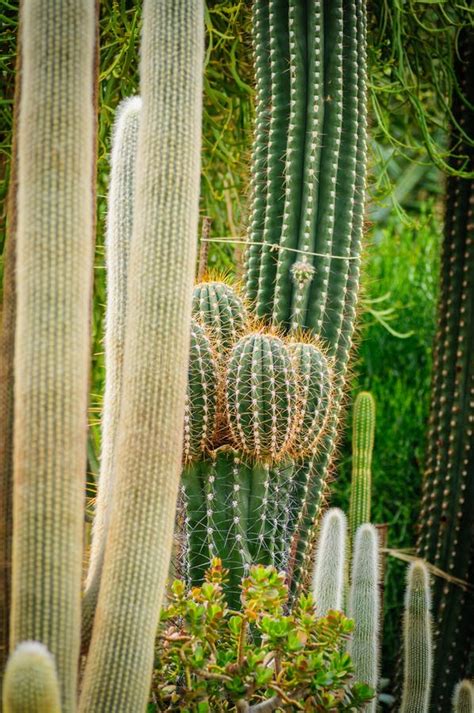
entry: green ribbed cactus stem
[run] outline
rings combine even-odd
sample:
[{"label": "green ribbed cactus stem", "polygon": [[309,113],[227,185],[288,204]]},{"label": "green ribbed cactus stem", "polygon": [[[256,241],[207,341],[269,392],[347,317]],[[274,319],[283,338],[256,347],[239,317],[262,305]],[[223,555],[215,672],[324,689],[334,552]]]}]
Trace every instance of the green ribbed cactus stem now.
[{"label": "green ribbed cactus stem", "polygon": [[248,319],[247,312],[242,300],[230,286],[223,282],[211,281],[197,284],[194,288],[193,295],[193,316],[208,332],[219,358],[224,358],[239,338],[243,335]]},{"label": "green ribbed cactus stem", "polygon": [[86,664],[79,708],[82,713],[110,712],[137,713],[146,709],[153,667],[155,637],[172,548],[175,513],[182,459],[183,428],[189,351],[193,276],[195,269],[199,190],[204,8],[201,0],[173,4],[165,0],[144,0],[140,86],[142,100],[137,153],[136,182],[140,187],[135,196],[133,234],[130,253],[122,400],[116,459],[117,478],[114,502],[91,644]]},{"label": "green ribbed cactus stem", "polygon": [[[311,552],[318,508],[310,505],[318,500],[322,482],[327,480],[338,437],[338,426],[347,368],[352,346],[359,282],[362,242],[367,152],[367,90],[366,5],[363,0],[348,1],[343,3],[343,33],[345,40],[343,46],[343,116],[337,180],[335,184],[336,198],[335,228],[333,234],[336,238],[328,251],[333,257],[327,266],[323,257],[314,256],[313,265],[329,275],[327,289],[314,277],[308,308],[308,317],[302,322],[324,339],[329,355],[334,357],[334,381],[333,400],[329,418],[308,483],[309,489],[308,499],[314,518],[305,517],[294,535],[292,546],[293,575],[290,588],[293,593],[299,590],[311,564]],[[315,301],[319,303],[325,298],[325,318],[317,317],[318,310],[314,309]],[[324,180],[325,173],[317,173],[317,180]],[[325,31],[324,42],[329,38]]]},{"label": "green ribbed cactus stem", "polygon": [[80,640],[81,582],[83,562],[83,535],[90,330],[89,322],[93,260],[93,223],[94,116],[93,75],[95,35],[95,9],[92,0],[52,0],[47,4],[31,1],[22,2],[22,80],[18,143],[17,309],[15,356],[14,512],[11,632],[11,650],[23,641],[32,640],[44,643],[57,661],[63,713],[75,711]]},{"label": "green ribbed cactus stem", "polygon": [[325,616],[329,610],[342,610],[344,605],[345,567],[345,555],[347,531],[347,522],[345,514],[339,508],[332,508],[327,511],[322,520],[316,552],[316,557],[313,578],[312,589],[316,607],[319,616]]},{"label": "green ribbed cactus stem", "polygon": [[253,333],[240,339],[232,350],[229,361],[225,385],[229,426],[236,446],[248,457],[256,461],[277,461],[289,450],[294,432],[297,391],[296,378],[290,355],[284,343],[280,338],[262,333]]},{"label": "green ribbed cactus stem", "polygon": [[27,641],[18,645],[13,654],[9,658],[5,673],[3,691],[3,713],[61,713],[60,695],[59,684],[53,657],[42,643]]},{"label": "green ribbed cactus stem", "polygon": [[82,647],[86,648],[90,640],[94,615],[98,596],[115,485],[116,470],[115,466],[116,446],[123,378],[123,361],[127,304],[127,277],[133,221],[133,209],[137,144],[141,98],[135,97],[123,101],[118,107],[112,142],[110,180],[108,200],[106,243],[107,297],[105,344],[105,357],[106,377],[102,423],[102,449],[98,493],[96,502],[90,559],[83,604]]},{"label": "green ribbed cactus stem", "polygon": [[472,682],[468,680],[464,680],[455,685],[452,702],[453,706],[453,713],[474,713],[474,687]]},{"label": "green ribbed cactus stem", "polygon": [[422,561],[413,561],[408,570],[403,629],[404,651],[404,680],[400,713],[428,713],[430,704],[430,696],[433,660],[431,606],[431,597],[428,570]]},{"label": "green ribbed cactus stem", "polygon": [[357,530],[362,524],[370,522],[371,496],[371,481],[372,475],[371,471],[375,429],[375,402],[371,392],[362,392],[357,395],[353,409],[352,463],[352,473],[349,520],[351,537],[354,538]]},{"label": "green ribbed cactus stem", "polygon": [[[380,597],[379,588],[379,564],[378,537],[376,528],[370,524],[364,524],[356,531],[352,561],[352,568],[349,598],[348,616],[354,620],[355,626],[349,648],[354,670],[355,680],[368,684],[374,691],[377,691],[379,676]],[[377,706],[376,696],[368,705],[367,709],[368,713],[375,713]]]},{"label": "green ribbed cactus stem", "polygon": [[[443,578],[435,578],[433,589],[433,609],[436,633],[436,646],[433,681],[432,709],[438,713],[444,713],[449,706],[453,687],[460,677],[471,677],[474,673],[472,656],[474,637],[474,531],[472,518],[474,494],[474,311],[472,307],[474,296],[474,180],[453,175],[447,178],[446,209],[441,264],[438,322],[433,351],[433,377],[422,502],[417,550],[419,555],[447,573],[468,583],[471,592]],[[456,122],[466,137],[464,142],[456,142],[453,151],[453,169],[474,172],[474,115],[472,108],[474,101],[474,34],[471,28],[460,33],[454,65],[457,90],[453,92],[452,112]]]},{"label": "green ribbed cactus stem", "polygon": [[255,103],[255,132],[252,156],[251,183],[252,203],[252,215],[248,233],[250,244],[245,256],[246,280],[246,291],[248,299],[253,303],[256,298],[258,287],[259,264],[261,255],[267,191],[268,138],[271,97],[271,79],[269,53],[269,5],[268,0],[255,0],[252,4],[252,15],[256,90]]},{"label": "green ribbed cactus stem", "polygon": [[210,341],[203,328],[193,319],[191,325],[191,337],[185,412],[183,453],[186,464],[200,457],[208,448],[215,433],[217,417],[218,369]]},{"label": "green ribbed cactus stem", "polygon": [[267,0],[269,6],[268,20],[269,53],[271,81],[270,88],[270,103],[272,108],[268,124],[266,177],[266,198],[262,240],[263,244],[260,249],[260,260],[255,310],[258,317],[271,316],[274,297],[274,289],[277,267],[278,251],[273,249],[274,245],[279,245],[285,204],[285,153],[287,149],[287,139],[290,103],[289,48],[289,31],[288,27],[289,5],[288,0]]}]

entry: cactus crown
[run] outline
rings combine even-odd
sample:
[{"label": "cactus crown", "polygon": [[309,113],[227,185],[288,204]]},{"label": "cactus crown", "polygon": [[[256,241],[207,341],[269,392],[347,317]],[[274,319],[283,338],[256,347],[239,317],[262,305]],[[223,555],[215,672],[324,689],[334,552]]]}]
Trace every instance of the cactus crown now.
[{"label": "cactus crown", "polygon": [[3,692],[3,709],[5,713],[61,713],[59,685],[53,657],[45,645],[35,641],[27,641],[18,645],[8,662],[5,673]]},{"label": "cactus crown", "polygon": [[192,309],[194,318],[205,328],[213,342],[218,358],[226,355],[238,339],[244,332],[248,319],[247,311],[242,300],[229,285],[221,281],[200,282],[194,287]]}]

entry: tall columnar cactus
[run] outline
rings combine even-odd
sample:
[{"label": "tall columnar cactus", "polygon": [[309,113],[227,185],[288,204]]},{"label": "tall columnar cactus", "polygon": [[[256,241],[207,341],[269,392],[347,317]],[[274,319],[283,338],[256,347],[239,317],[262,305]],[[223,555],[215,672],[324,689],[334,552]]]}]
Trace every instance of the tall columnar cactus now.
[{"label": "tall columnar cactus", "polygon": [[428,572],[425,565],[420,561],[415,561],[410,566],[408,571],[405,604],[404,627],[404,679],[402,699],[400,713],[429,713],[433,658],[431,606],[431,597]]},{"label": "tall columnar cactus", "polygon": [[13,130],[10,175],[6,209],[6,232],[3,259],[3,273],[2,300],[0,322],[0,687],[9,649],[10,627],[11,569],[13,522],[13,437],[14,415],[14,356],[16,305],[16,266],[18,167],[18,121],[21,86],[21,33],[19,24],[17,32],[17,52],[15,72],[15,90],[13,116]]},{"label": "tall columnar cactus", "polygon": [[45,646],[37,642],[30,641],[19,644],[10,658],[5,673],[3,696],[3,713],[61,713],[60,692],[54,659]]},{"label": "tall columnar cactus", "polygon": [[453,713],[474,713],[474,687],[471,681],[467,680],[464,680],[455,685],[453,697]]},{"label": "tall columnar cactus", "polygon": [[[364,524],[357,531],[355,538],[352,566],[348,613],[355,623],[355,627],[350,644],[350,652],[354,668],[354,673],[356,680],[365,682],[375,691],[377,690],[379,675],[380,599],[379,586],[379,570],[378,537],[376,528],[370,524]],[[376,713],[376,697],[369,704],[367,709],[369,713]]]},{"label": "tall columnar cactus", "polygon": [[93,254],[93,108],[94,4],[91,0],[52,0],[46,5],[32,0],[22,2],[22,98],[19,117],[18,154],[19,165],[17,255],[17,308],[15,362],[14,510],[11,634],[11,647],[31,638],[45,644],[57,660],[63,713],[75,710],[80,631],[80,602],[86,447],[87,397],[89,362],[89,315]]},{"label": "tall columnar cactus", "polygon": [[346,369],[351,347],[358,287],[362,229],[366,155],[366,21],[364,0],[337,0],[333,2],[290,0],[285,2],[258,0],[254,3],[254,37],[257,73],[257,115],[253,170],[253,203],[247,257],[246,290],[258,316],[290,329],[303,328],[322,338],[327,352],[335,361],[334,400],[325,434],[320,441],[318,458],[308,457],[305,465],[310,506],[294,537],[290,567],[297,585],[309,564],[308,550],[311,543],[322,488],[334,449]]},{"label": "tall columnar cactus", "polygon": [[115,462],[123,378],[123,362],[127,305],[127,279],[131,237],[132,233],[136,158],[139,118],[141,99],[136,97],[124,100],[118,109],[112,144],[110,183],[108,203],[106,246],[107,292],[105,351],[106,380],[102,421],[102,447],[99,489],[96,504],[90,560],[83,603],[83,640],[86,645],[89,641],[98,595],[115,484],[116,476]]},{"label": "tall columnar cactus", "polygon": [[[432,396],[418,549],[419,555],[451,575],[474,585],[474,521],[472,515],[474,495],[474,311],[472,307],[474,296],[474,180],[453,176],[447,179],[447,198],[441,266],[440,298],[438,309],[438,325],[434,348]],[[453,686],[460,676],[472,676],[472,654],[474,638],[474,594],[439,577],[434,586],[433,609],[437,634],[433,691],[433,711],[446,711]],[[453,102],[453,114],[467,141],[454,147],[454,167],[474,171],[474,115],[472,111],[474,100],[474,34],[467,31],[460,36],[455,67],[457,79]]]},{"label": "tall columnar cactus", "polygon": [[371,472],[375,427],[375,402],[372,395],[368,392],[362,392],[357,395],[354,405],[353,415],[352,462],[352,473],[349,522],[351,535],[353,538],[360,525],[370,522],[371,494]]},{"label": "tall columnar cactus", "polygon": [[326,512],[321,524],[321,530],[317,547],[312,589],[317,609],[319,615],[324,617],[329,610],[343,610],[344,602],[345,570],[345,552],[347,532],[347,521],[343,512],[335,507]]},{"label": "tall columnar cactus", "polygon": [[136,193],[129,270],[121,410],[117,441],[115,494],[91,644],[86,664],[79,708],[82,713],[109,711],[132,713],[145,710],[152,672],[154,642],[170,557],[182,452],[191,307],[197,231],[203,50],[203,6],[201,0],[173,4],[165,0],[144,0],[141,75],[142,106],[138,136],[136,182],[141,188]]}]

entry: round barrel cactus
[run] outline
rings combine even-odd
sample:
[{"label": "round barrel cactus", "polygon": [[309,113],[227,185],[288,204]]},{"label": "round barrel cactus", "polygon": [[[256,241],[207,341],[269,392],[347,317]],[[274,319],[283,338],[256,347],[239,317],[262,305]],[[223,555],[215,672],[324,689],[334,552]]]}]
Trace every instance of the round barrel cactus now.
[{"label": "round barrel cactus", "polygon": [[252,333],[240,339],[231,352],[228,367],[225,386],[229,427],[236,446],[245,454],[256,460],[277,461],[287,452],[290,446],[295,424],[297,396],[296,377],[289,352],[282,340],[275,336],[261,333]]},{"label": "round barrel cactus", "polygon": [[324,429],[331,403],[332,387],[332,370],[325,355],[315,344],[298,342],[290,344],[288,348],[292,358],[297,380],[298,392],[298,404],[295,433],[292,445],[294,453],[297,458],[313,454]]},{"label": "round barrel cactus", "polygon": [[214,281],[199,283],[194,287],[193,296],[193,316],[206,330],[214,343],[216,351],[218,357],[223,357],[243,334],[247,321],[247,313],[243,302],[231,287],[223,282]]},{"label": "round barrel cactus", "polygon": [[196,321],[192,319],[191,334],[190,355],[188,373],[188,381],[186,398],[183,448],[185,463],[200,457],[207,448],[215,431],[217,412],[218,371],[210,341],[203,328]]}]

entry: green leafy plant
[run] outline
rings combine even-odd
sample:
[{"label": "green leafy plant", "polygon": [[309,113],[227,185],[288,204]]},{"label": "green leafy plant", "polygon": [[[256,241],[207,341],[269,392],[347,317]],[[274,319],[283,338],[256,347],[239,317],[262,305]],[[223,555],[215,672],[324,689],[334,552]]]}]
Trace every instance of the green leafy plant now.
[{"label": "green leafy plant", "polygon": [[292,609],[288,610],[288,591],[283,574],[272,567],[253,566],[241,584],[241,609],[229,609],[224,593],[224,586],[227,573],[219,559],[214,559],[201,586],[186,590],[185,584],[178,579],[172,584],[169,603],[162,613],[158,637],[155,677],[152,691],[156,710],[201,713],[230,710],[245,711],[303,710],[308,711],[361,711],[372,694],[368,687],[353,681],[350,657],[346,652],[347,640],[352,630],[352,622],[339,612],[330,610],[325,617],[318,617],[312,595],[300,595]]}]

